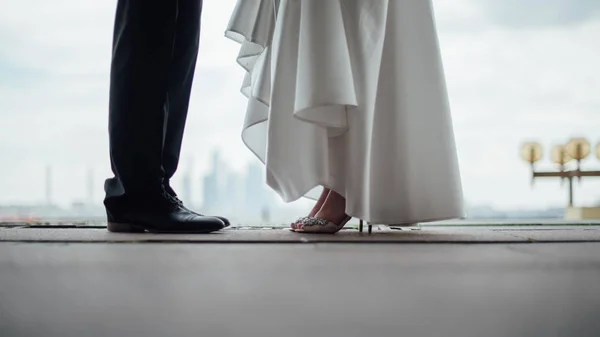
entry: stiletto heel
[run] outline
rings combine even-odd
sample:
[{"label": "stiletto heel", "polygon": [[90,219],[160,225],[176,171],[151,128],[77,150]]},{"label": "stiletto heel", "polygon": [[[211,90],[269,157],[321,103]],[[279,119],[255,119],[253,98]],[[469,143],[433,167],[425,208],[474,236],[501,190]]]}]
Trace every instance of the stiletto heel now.
[{"label": "stiletto heel", "polygon": [[372,225],[369,221],[368,224],[368,234],[372,234]]},{"label": "stiletto heel", "polygon": [[363,231],[363,221],[361,218],[359,221],[359,232],[362,233]]}]

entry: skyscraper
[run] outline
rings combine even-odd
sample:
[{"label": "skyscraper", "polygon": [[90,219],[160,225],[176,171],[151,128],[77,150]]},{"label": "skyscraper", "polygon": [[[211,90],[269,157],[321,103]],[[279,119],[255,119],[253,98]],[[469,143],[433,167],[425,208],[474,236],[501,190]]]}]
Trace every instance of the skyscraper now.
[{"label": "skyscraper", "polygon": [[229,171],[227,173],[223,188],[224,194],[223,192],[221,202],[224,211],[230,213],[241,212],[245,213],[243,198],[243,189],[244,191],[243,181],[241,176],[235,172]]},{"label": "skyscraper", "polygon": [[222,170],[220,156],[218,150],[215,150],[212,155],[211,170],[203,177],[203,210],[206,212],[219,212],[220,198],[222,191],[221,177],[223,173]]},{"label": "skyscraper", "polygon": [[210,173],[203,177],[203,211],[208,213],[212,213],[217,211],[217,203],[215,198],[217,194],[217,182],[215,178],[214,174]]},{"label": "skyscraper", "polygon": [[182,199],[188,204],[192,205],[192,190],[191,192],[192,183],[191,170],[187,170],[183,175],[182,180]]},{"label": "skyscraper", "polygon": [[272,206],[274,193],[267,185],[265,181],[265,167],[257,163],[251,163],[248,167],[245,179],[244,203],[249,214],[251,214],[258,219],[262,219],[264,221],[269,218],[269,207]]},{"label": "skyscraper", "polygon": [[52,172],[52,168],[49,164],[46,168],[45,177],[45,199],[46,205],[50,206],[53,203],[52,198],[52,179],[53,181]]},{"label": "skyscraper", "polygon": [[245,182],[245,204],[248,209],[253,209],[258,213],[262,207],[262,197],[264,185],[263,178],[262,169],[260,165],[256,164],[250,164],[247,169],[246,177]]}]

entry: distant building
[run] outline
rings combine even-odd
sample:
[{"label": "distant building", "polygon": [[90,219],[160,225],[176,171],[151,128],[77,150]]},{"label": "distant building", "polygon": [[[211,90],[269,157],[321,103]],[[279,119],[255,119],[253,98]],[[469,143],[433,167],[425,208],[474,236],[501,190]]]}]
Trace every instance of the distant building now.
[{"label": "distant building", "polygon": [[218,189],[216,177],[212,174],[208,174],[203,179],[203,205],[202,207],[205,212],[214,212],[218,203],[216,199],[217,191]]},{"label": "distant building", "polygon": [[191,188],[192,190],[192,182],[191,173],[192,172],[189,171],[185,172],[182,178],[182,188],[181,197],[186,204],[188,204],[192,205],[193,203],[192,193]]},{"label": "distant building", "polygon": [[212,156],[211,169],[203,178],[203,211],[211,213],[220,213],[220,209],[222,205],[223,185],[223,176],[226,170],[225,166],[221,161],[219,151],[214,151]]},{"label": "distant building", "polygon": [[53,178],[52,169],[51,165],[46,167],[45,178],[45,197],[46,205],[49,205],[48,206],[53,204],[52,195],[53,195],[52,190],[52,184]]},{"label": "distant building", "polygon": [[202,211],[208,213],[215,214],[219,214],[240,219],[246,222],[264,222],[266,218],[270,218],[270,208],[274,201],[274,194],[265,183],[265,174],[264,167],[259,164],[252,164],[248,166],[246,172],[240,173],[234,171],[223,162],[221,160],[219,153],[215,152],[212,157],[211,169],[203,178],[203,204]]}]

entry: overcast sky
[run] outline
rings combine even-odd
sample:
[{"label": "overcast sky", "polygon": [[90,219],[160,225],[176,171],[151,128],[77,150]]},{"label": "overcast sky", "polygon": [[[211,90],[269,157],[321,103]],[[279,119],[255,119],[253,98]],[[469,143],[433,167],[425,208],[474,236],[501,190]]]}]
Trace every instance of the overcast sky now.
[{"label": "overcast sky", "polygon": [[[529,168],[519,157],[520,142],[539,139],[548,153],[551,147],[575,136],[588,137],[595,147],[600,138],[600,1],[594,0],[434,0],[455,126],[466,199],[472,205],[486,204],[502,208],[528,208],[565,205],[567,191],[557,180],[539,181],[531,188]],[[0,203],[32,203],[44,200],[44,173],[46,164],[54,167],[54,199],[63,204],[86,196],[85,174],[88,168],[94,168],[97,184],[95,194],[99,202],[102,197],[102,179],[109,175],[107,132],[108,73],[115,1],[67,0],[2,0],[0,14]],[[197,184],[196,197],[200,196],[200,176],[206,171],[211,151],[220,149],[233,168],[240,170],[254,158],[241,142],[240,135],[245,109],[245,99],[239,92],[243,72],[236,64],[237,45],[222,36],[235,0],[205,0],[201,44],[180,173],[192,164]],[[576,187],[576,201],[582,205],[600,201],[600,179],[589,179]],[[584,167],[600,169],[600,161],[590,156]],[[548,155],[540,167],[552,168]]]}]

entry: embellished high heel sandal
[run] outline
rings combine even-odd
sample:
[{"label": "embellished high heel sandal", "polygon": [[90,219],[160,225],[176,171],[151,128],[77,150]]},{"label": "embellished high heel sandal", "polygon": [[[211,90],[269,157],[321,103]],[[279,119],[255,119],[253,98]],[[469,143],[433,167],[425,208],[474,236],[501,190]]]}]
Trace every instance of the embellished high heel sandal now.
[{"label": "embellished high heel sandal", "polygon": [[315,233],[332,234],[336,233],[342,229],[352,218],[351,216],[346,216],[341,222],[337,224],[325,219],[310,217],[305,217],[296,227],[295,232],[306,233]]}]

